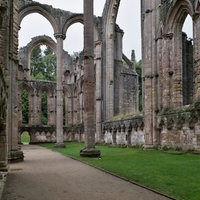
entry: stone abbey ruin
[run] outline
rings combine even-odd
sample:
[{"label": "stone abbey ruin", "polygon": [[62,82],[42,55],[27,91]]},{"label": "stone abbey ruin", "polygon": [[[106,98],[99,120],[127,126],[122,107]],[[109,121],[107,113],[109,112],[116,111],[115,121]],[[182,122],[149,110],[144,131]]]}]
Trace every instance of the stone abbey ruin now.
[{"label": "stone abbey ruin", "polygon": [[[85,142],[87,147],[93,147],[92,143],[104,143],[131,146],[141,146],[145,149],[156,149],[164,147],[200,150],[200,72],[200,14],[200,0],[141,0],[142,53],[142,99],[143,109],[140,113],[138,106],[138,75],[135,70],[134,51],[131,60],[123,54],[122,43],[124,33],[116,23],[116,19],[121,0],[106,0],[102,16],[93,18],[87,29],[93,41],[88,49],[84,44],[84,49],[75,59],[62,49],[68,27],[78,22],[84,24],[84,14],[79,14],[54,8],[52,6],[28,0],[0,0],[0,171],[6,171],[8,161],[23,160],[23,152],[19,151],[20,135],[27,130],[30,136],[30,143],[55,142],[55,147],[64,147],[64,141],[74,141]],[[56,71],[57,77],[56,81],[45,81],[31,80],[30,73],[30,57],[34,48],[40,44],[47,45],[56,53],[57,65]],[[18,34],[22,19],[32,13],[39,13],[49,21],[53,28],[56,41],[45,35],[35,37],[24,48],[19,50],[18,41]],[[46,126],[41,123],[41,97],[43,92],[47,93],[48,111],[48,121]],[[28,124],[22,124],[22,93],[26,89],[29,103],[28,112]],[[193,40],[189,40],[186,34],[181,31],[185,20],[189,14],[193,20]],[[65,109],[63,116],[63,105]]]}]

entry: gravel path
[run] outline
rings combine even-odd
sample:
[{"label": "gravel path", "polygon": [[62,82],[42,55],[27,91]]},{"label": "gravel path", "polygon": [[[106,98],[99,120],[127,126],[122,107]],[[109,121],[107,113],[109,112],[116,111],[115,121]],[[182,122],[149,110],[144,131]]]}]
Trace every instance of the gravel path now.
[{"label": "gravel path", "polygon": [[7,179],[6,186],[3,193],[2,200],[167,200],[168,198],[164,197],[128,182],[87,165],[64,156],[60,154],[36,145],[37,146],[27,145],[23,145],[22,149],[25,155],[25,161],[20,163],[12,163],[10,166],[9,173]]}]

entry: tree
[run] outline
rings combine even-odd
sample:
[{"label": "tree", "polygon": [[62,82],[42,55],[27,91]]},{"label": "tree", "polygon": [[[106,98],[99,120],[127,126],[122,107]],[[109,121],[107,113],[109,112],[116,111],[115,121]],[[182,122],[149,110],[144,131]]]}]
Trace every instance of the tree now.
[{"label": "tree", "polygon": [[34,48],[32,52],[31,57],[30,64],[31,62],[31,77],[34,77],[32,78],[36,77],[36,76],[39,72],[43,73],[44,66],[42,62],[42,51],[40,47],[41,46],[38,46]]},{"label": "tree", "polygon": [[29,106],[28,93],[25,89],[24,91],[23,89],[21,97],[22,101],[22,123],[24,124],[28,124],[29,120]]},{"label": "tree", "polygon": [[55,81],[56,79],[56,56],[52,50],[51,48],[47,47],[46,48],[42,54],[41,46],[37,46],[32,52],[31,57],[31,77],[34,79],[40,80],[44,80]]}]

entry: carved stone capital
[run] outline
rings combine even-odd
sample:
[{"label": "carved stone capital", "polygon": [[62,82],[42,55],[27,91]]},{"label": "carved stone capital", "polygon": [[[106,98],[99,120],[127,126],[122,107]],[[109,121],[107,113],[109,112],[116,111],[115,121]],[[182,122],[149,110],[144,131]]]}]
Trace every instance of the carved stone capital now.
[{"label": "carved stone capital", "polygon": [[64,40],[65,40],[66,36],[65,34],[60,33],[56,33],[55,35],[54,33],[54,37],[57,39],[60,38]]}]

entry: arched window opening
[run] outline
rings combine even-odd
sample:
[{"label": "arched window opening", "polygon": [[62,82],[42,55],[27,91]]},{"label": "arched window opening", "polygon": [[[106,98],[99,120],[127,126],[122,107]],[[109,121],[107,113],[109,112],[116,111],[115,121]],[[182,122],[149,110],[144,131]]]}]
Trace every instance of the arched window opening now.
[{"label": "arched window opening", "polygon": [[37,13],[34,13],[27,15],[22,21],[20,25],[19,38],[19,47],[23,47],[27,45],[32,39],[33,38],[40,35],[49,35],[53,40],[54,38],[54,33],[53,28],[49,21],[44,17],[41,15]]},{"label": "arched window opening", "polygon": [[29,97],[27,90],[23,90],[22,93],[21,97],[22,107],[22,124],[28,124],[29,122],[29,99],[28,95]]},{"label": "arched window opening", "polygon": [[41,104],[41,108],[42,120],[42,125],[47,125],[48,123],[48,105],[47,94],[48,93],[44,92],[42,94]]},{"label": "arched window opening", "polygon": [[31,79],[42,80],[56,81],[56,56],[52,49],[49,47],[45,45],[37,45],[33,50],[31,54],[31,75]]},{"label": "arched window opening", "polygon": [[25,144],[29,144],[30,142],[30,137],[29,133],[25,131],[25,133],[24,131],[21,135],[21,143]]},{"label": "arched window opening", "polygon": [[[83,50],[83,25],[79,23],[74,23],[76,24],[71,25],[67,31],[66,36],[66,40],[64,42],[64,49],[71,55],[73,55],[77,53],[75,52],[79,52]],[[73,39],[76,38],[75,40]]]},{"label": "arched window opening", "polygon": [[[123,41],[123,52],[130,60],[131,58],[132,50],[136,50],[135,51],[136,60],[139,61],[141,58],[141,37],[140,14],[140,0],[135,0],[133,1],[129,0],[128,3],[129,6],[127,6],[127,2],[125,1],[121,1],[120,4],[118,13],[117,17],[116,22],[124,32]],[[130,24],[130,20],[133,20],[133,24],[131,27]],[[132,8],[137,8],[138,9],[134,9],[134,12],[132,12]],[[130,41],[130,38],[137,38],[135,39],[134,39]],[[129,20],[124,20],[126,19],[131,19]]]},{"label": "arched window opening", "polygon": [[194,73],[193,66],[193,31],[192,33],[193,27],[192,23],[192,18],[188,15],[185,21],[182,31],[182,74],[183,82],[182,86],[183,94],[183,105],[185,105],[192,104],[193,102],[194,87],[193,74]]}]

